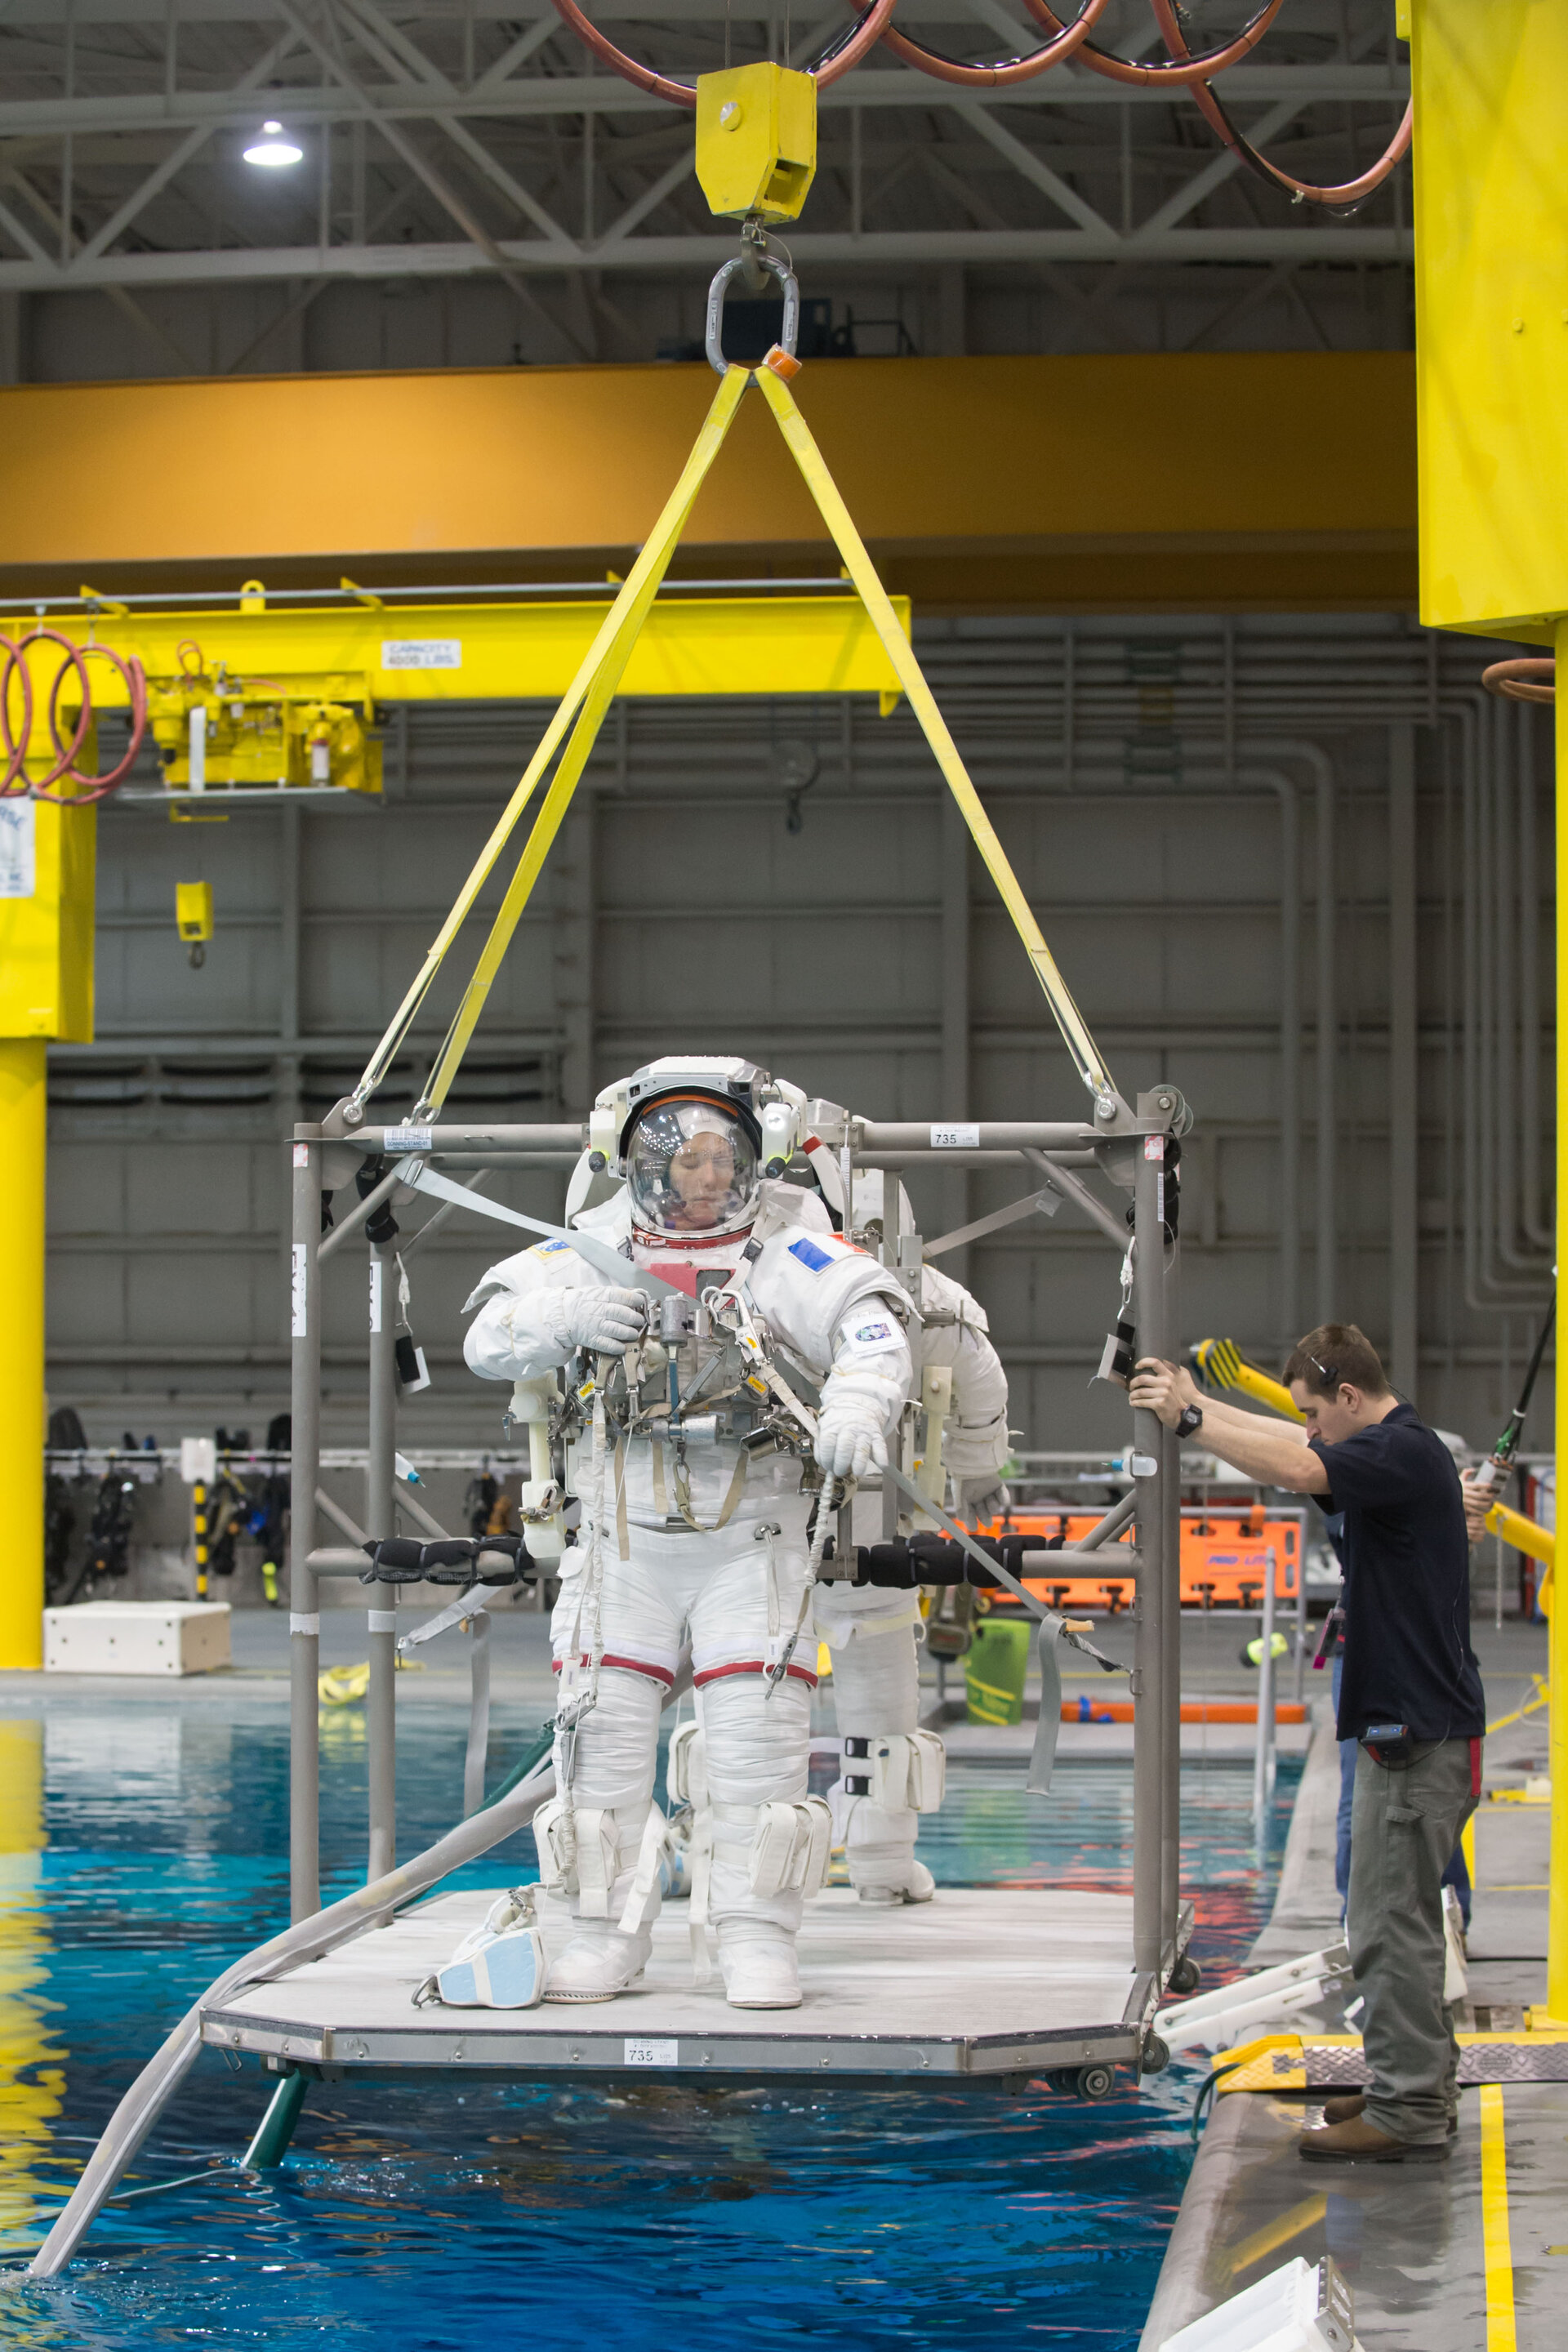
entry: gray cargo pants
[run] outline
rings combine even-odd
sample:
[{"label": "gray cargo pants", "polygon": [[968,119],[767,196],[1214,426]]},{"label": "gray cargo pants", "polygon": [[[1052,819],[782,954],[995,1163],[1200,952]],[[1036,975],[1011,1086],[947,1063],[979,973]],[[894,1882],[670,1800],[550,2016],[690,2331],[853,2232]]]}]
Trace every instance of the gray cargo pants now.
[{"label": "gray cargo pants", "polygon": [[1397,1769],[1376,1764],[1363,1748],[1357,1753],[1346,1937],[1356,1983],[1365,2005],[1362,2021],[1365,2059],[1371,2074],[1365,2118],[1379,2129],[1407,2142],[1441,2143],[1457,2104],[1458,2050],[1450,2011],[1443,1997],[1445,1957],[1441,1890],[1442,1874],[1478,1800],[1472,1792],[1472,1743],[1467,1739],[1413,1743],[1411,1764]]}]

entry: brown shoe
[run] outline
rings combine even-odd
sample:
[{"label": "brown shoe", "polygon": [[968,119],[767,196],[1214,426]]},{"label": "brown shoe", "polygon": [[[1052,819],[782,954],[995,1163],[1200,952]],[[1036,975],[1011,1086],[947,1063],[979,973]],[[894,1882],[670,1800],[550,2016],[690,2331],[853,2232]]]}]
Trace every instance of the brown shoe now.
[{"label": "brown shoe", "polygon": [[[1363,2115],[1367,2104],[1366,2095],[1361,2094],[1331,2098],[1324,2103],[1323,2111],[1326,2125],[1335,2126],[1355,2120]],[[1447,2136],[1451,2138],[1457,2135],[1458,2117],[1450,2116],[1447,2123]]]},{"label": "brown shoe", "polygon": [[1444,2160],[1451,2153],[1447,2138],[1436,2143],[1413,2143],[1391,2137],[1361,2117],[1304,2132],[1298,2146],[1304,2160],[1314,2162],[1365,2162],[1370,2163],[1433,2162]]}]

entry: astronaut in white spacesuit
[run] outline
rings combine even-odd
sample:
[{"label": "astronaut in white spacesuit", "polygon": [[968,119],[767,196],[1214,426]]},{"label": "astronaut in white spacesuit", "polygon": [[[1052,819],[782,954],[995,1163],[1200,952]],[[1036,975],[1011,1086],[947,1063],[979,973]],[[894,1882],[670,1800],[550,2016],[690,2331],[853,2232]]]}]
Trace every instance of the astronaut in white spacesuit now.
[{"label": "astronaut in white spacesuit", "polygon": [[[847,1749],[842,1778],[833,1792],[836,1837],[844,1843],[849,1878],[862,1903],[890,1906],[928,1901],[933,1893],[932,1874],[914,1854],[919,1819],[916,1802],[889,1803],[886,1786],[851,1794],[854,1784],[869,1780],[868,1761],[898,1734],[907,1742],[919,1725],[920,1594],[833,1581],[816,1587],[814,1615],[817,1635],[829,1645],[837,1728]],[[979,1526],[997,1517],[1005,1500],[1001,1473],[1009,1453],[1006,1375],[990,1341],[984,1311],[966,1289],[929,1264],[921,1269],[920,1327],[911,1337],[914,1395],[928,1367],[947,1367],[952,1372],[951,1401],[942,1433],[942,1460],[960,1515]],[[934,1811],[941,1801],[940,1749],[933,1772],[930,1734],[920,1742],[924,1755],[909,1754],[910,1782],[898,1793],[920,1801],[919,1811]],[[886,1179],[879,1171],[864,1171],[855,1178],[854,1228],[881,1235]],[[900,1185],[900,1230],[911,1230],[913,1216]]]},{"label": "astronaut in white spacesuit", "polygon": [[[593,1128],[605,1181],[625,1172],[611,1198],[577,1212],[574,1225],[673,1286],[674,1296],[619,1286],[562,1239],[531,1247],[493,1267],[475,1293],[465,1357],[481,1377],[528,1383],[571,1363],[551,1423],[584,1522],[564,1556],[552,1637],[560,1685],[556,1800],[536,1823],[545,1886],[572,1907],[572,1937],[552,1962],[544,1998],[563,2001],[611,1999],[635,1982],[650,1954],[663,1825],[652,1800],[660,1708],[689,1643],[711,1823],[703,1905],[715,1927],[727,1999],[736,2007],[794,2007],[801,2000],[795,1947],[804,1899],[826,1869],[826,1809],[807,1795],[810,1698],[816,1681],[808,1570],[814,1479],[826,1512],[842,1481],[881,1465],[912,1380],[905,1293],[877,1260],[838,1235],[816,1193],[762,1175],[760,1155],[782,1172],[794,1150],[797,1096],[742,1060],[690,1057],[657,1062],[604,1097]],[[794,1382],[821,1395],[808,1439]]]}]

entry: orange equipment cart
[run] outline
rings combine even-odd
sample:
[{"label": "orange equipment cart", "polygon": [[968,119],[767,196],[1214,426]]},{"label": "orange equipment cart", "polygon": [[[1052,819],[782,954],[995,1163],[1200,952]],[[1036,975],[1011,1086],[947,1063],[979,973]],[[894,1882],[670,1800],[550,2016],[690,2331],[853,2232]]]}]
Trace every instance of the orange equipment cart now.
[{"label": "orange equipment cart", "polygon": [[[1272,1558],[1277,1601],[1296,1600],[1301,1567],[1302,1523],[1299,1516],[1269,1511],[1260,1503],[1244,1501],[1183,1507],[1181,1524],[1181,1598],[1184,1605],[1206,1610],[1220,1607],[1249,1612],[1260,1606]],[[1131,1574],[1116,1575],[1117,1553],[1125,1547],[1112,1542],[1104,1548],[1105,1573],[1053,1578],[1047,1572],[1024,1578],[1027,1590],[1054,1609],[1073,1607],[1115,1613],[1131,1605],[1135,1587]],[[978,1531],[986,1536],[1038,1535],[1043,1546],[1077,1544],[1099,1522],[1100,1511],[1065,1507],[1013,1511]],[[994,1605],[1006,1606],[1012,1597],[999,1587],[988,1594]]]}]

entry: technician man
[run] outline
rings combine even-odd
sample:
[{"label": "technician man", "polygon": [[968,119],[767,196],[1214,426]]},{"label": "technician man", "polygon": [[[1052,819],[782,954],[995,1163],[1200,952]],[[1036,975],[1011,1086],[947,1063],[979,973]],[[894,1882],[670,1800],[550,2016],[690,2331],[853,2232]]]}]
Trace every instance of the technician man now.
[{"label": "technician man", "polygon": [[1441,2160],[1456,2126],[1458,2047],[1444,1995],[1441,1876],[1480,1793],[1484,1699],[1469,1637],[1468,1541],[1459,1478],[1449,1450],[1389,1388],[1377,1353],[1354,1325],[1323,1324],[1293,1349],[1283,1374],[1306,1425],[1300,1431],[1201,1395],[1184,1369],[1146,1358],[1131,1382],[1131,1400],[1186,1437],[1201,1430],[1205,1447],[1250,1477],[1319,1499],[1345,1515],[1346,1619],[1338,1736],[1358,1741],[1347,1934],[1355,1980],[1364,2000],[1363,2047],[1373,2083],[1365,2096],[1328,2101],[1326,2126],[1303,2134],[1301,2154],[1310,2161]]}]

